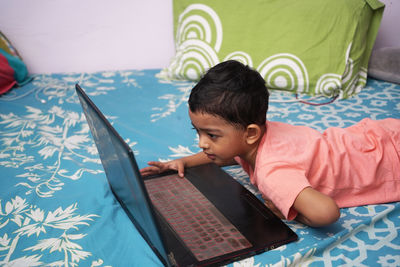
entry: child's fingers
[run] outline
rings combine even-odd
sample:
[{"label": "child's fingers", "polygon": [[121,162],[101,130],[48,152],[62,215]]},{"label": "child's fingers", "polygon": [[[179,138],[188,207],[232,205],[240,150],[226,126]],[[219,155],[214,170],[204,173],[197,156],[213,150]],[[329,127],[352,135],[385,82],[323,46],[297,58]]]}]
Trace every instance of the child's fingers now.
[{"label": "child's fingers", "polygon": [[177,164],[177,167],[178,175],[183,178],[184,176],[184,164],[180,162]]},{"label": "child's fingers", "polygon": [[178,175],[183,178],[185,175],[185,165],[182,161],[178,160],[176,160],[174,166],[175,164],[174,169],[178,171]]},{"label": "child's fingers", "polygon": [[154,167],[148,167],[141,169],[140,172],[142,176],[145,176],[159,173],[159,169]]},{"label": "child's fingers", "polygon": [[[164,163],[156,161],[152,161],[148,162],[148,165],[160,168],[161,169],[164,165]],[[152,167],[147,167],[150,168]]]},{"label": "child's fingers", "polygon": [[179,161],[174,161],[167,163],[160,162],[156,161],[151,161],[149,162],[148,163],[149,167],[144,168],[140,171],[144,170],[142,171],[150,172],[151,174],[155,174],[160,173],[169,169],[178,171],[178,175],[181,177],[184,177],[184,166],[183,162]]}]

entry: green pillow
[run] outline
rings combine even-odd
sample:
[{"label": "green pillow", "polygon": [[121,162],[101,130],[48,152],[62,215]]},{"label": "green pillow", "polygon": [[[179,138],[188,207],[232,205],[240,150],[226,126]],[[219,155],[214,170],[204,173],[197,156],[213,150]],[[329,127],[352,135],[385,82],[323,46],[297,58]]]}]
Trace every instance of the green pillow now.
[{"label": "green pillow", "polygon": [[160,76],[167,79],[190,80],[196,81],[211,67],[222,61],[233,59],[240,61],[259,71],[270,89],[288,90],[294,93],[303,93],[311,95],[337,96],[345,98],[360,91],[366,84],[368,62],[380,23],[384,6],[379,0],[265,0],[174,0],[173,5],[176,54],[170,65],[161,72]]}]

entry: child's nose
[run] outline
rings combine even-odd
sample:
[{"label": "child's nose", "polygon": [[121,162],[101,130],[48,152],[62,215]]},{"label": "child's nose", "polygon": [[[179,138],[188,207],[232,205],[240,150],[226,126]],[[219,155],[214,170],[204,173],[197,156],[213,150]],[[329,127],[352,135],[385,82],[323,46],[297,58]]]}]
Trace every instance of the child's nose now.
[{"label": "child's nose", "polygon": [[199,139],[199,147],[203,149],[207,149],[209,146],[206,140],[206,138],[200,136]]}]

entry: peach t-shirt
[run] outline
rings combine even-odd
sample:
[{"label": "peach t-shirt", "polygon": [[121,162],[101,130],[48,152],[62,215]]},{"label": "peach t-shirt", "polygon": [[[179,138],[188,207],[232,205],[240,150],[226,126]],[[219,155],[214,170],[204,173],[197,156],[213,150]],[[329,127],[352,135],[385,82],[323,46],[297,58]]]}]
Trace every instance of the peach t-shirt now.
[{"label": "peach t-shirt", "polygon": [[252,183],[257,186],[264,195],[271,200],[287,219],[291,220],[296,217],[297,212],[291,208],[298,194],[305,188],[309,186],[333,198],[340,207],[347,207],[396,201],[400,201],[400,120],[390,119],[375,121],[368,119],[364,119],[356,125],[346,128],[329,128],[322,134],[316,130],[303,126],[294,126],[279,122],[267,122],[267,130],[259,146],[254,171],[250,165],[239,158],[235,158],[249,175]]}]

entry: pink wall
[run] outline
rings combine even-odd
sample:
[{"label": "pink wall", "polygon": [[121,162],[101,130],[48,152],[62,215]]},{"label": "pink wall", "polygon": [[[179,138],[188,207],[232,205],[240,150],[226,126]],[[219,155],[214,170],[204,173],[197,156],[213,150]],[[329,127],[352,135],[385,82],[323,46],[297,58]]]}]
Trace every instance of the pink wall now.
[{"label": "pink wall", "polygon": [[172,1],[159,0],[36,0],[0,0],[0,29],[10,40],[18,50],[26,63],[31,73],[72,72],[124,69],[159,68],[167,65],[174,53],[172,26]]},{"label": "pink wall", "polygon": [[[172,0],[34,0],[0,0],[0,29],[9,38],[19,51],[27,65],[30,73],[73,72],[90,72],[102,70],[160,68],[167,66],[174,53],[172,25]],[[387,5],[375,47],[400,46],[400,0],[381,0]]]},{"label": "pink wall", "polygon": [[375,48],[386,47],[400,47],[400,0],[379,0],[386,5],[377,38],[375,45]]}]

